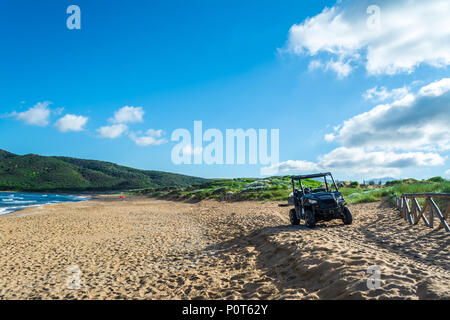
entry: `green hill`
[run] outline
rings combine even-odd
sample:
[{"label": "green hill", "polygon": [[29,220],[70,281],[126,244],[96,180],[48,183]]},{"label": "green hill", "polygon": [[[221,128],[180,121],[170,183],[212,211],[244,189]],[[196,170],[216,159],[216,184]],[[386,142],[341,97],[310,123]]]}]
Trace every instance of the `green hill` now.
[{"label": "green hill", "polygon": [[23,191],[56,191],[60,192],[107,191],[125,190],[147,188],[174,187],[184,187],[207,182],[207,179],[157,171],[140,170],[122,166],[113,163],[64,157],[48,157],[31,154],[19,156],[0,149],[0,190]]}]

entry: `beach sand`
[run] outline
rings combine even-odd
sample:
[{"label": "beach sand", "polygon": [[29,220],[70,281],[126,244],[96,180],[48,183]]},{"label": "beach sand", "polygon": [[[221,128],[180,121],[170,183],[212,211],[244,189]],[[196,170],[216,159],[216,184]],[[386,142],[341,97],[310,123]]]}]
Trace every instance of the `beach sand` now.
[{"label": "beach sand", "polygon": [[[132,197],[122,201],[116,196],[107,196],[94,201],[49,205],[40,209],[33,208],[0,217],[0,298],[5,299],[367,299],[450,299],[449,236],[442,230],[432,230],[421,224],[411,227],[390,207],[381,203],[351,205],[355,224],[345,227],[340,220],[321,224],[314,230],[289,225],[287,208],[279,207],[277,202],[250,202],[226,203],[207,201],[193,204]],[[367,268],[375,265],[381,273],[380,287],[369,290],[367,286]]]}]

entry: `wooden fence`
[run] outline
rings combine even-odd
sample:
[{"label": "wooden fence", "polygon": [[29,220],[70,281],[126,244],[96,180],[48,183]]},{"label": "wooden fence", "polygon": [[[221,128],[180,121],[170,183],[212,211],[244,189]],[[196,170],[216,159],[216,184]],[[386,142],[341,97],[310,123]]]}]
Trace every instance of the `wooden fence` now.
[{"label": "wooden fence", "polygon": [[[434,193],[425,193],[423,194],[404,194],[400,197],[396,197],[396,207],[401,211],[401,216],[405,219],[412,225],[417,225],[422,220],[428,228],[434,228],[434,220],[436,216],[440,222],[438,229],[445,228],[446,232],[450,232],[449,226],[446,220],[448,217],[450,210],[450,193],[442,193],[438,194]],[[444,215],[433,199],[442,199],[442,210],[445,210]],[[420,198],[425,199],[425,202],[422,208],[419,204],[418,199]],[[427,209],[429,209],[427,214],[426,215]]]}]

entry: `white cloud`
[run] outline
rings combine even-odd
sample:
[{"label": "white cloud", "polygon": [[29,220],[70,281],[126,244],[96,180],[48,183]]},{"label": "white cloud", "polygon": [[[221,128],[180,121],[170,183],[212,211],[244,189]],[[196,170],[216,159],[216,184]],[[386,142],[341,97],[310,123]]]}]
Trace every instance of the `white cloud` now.
[{"label": "white cloud", "polygon": [[335,135],[333,134],[326,134],[324,139],[326,140],[324,141],[331,142],[335,139]]},{"label": "white cloud", "polygon": [[394,175],[404,168],[426,166],[436,166],[444,164],[445,159],[436,153],[411,152],[403,153],[397,153],[389,151],[379,151],[369,152],[361,148],[350,148],[340,147],[323,156],[319,157],[319,166],[326,169],[345,170],[350,170],[359,174],[369,174],[386,175]]},{"label": "white cloud", "polygon": [[128,129],[127,125],[123,124],[115,124],[115,125],[100,127],[102,128],[97,129],[101,137],[106,138],[114,139],[119,137]]},{"label": "white cloud", "polygon": [[312,60],[309,64],[308,69],[311,71],[318,69],[320,69],[324,67],[321,61],[319,60]]},{"label": "white cloud", "polygon": [[343,123],[341,128],[336,132],[325,136],[325,140],[337,142],[346,147],[363,147],[371,149],[394,150],[450,150],[450,114],[449,110],[450,100],[450,79],[442,79],[420,89],[417,94],[409,94],[401,99],[388,104],[381,104],[366,112],[353,117]]},{"label": "white cloud", "polygon": [[324,64],[319,60],[312,60],[307,68],[311,71],[318,70],[316,69],[321,69],[326,71],[331,70],[337,73],[338,77],[340,78],[344,78],[348,76],[351,72],[353,68],[352,67],[349,62],[336,61],[332,60],[331,60]]},{"label": "white cloud", "polygon": [[267,167],[261,168],[261,175],[276,175],[281,173],[296,172],[307,172],[321,170],[319,165],[315,163],[307,161],[299,160],[290,160],[283,162]]},{"label": "white cloud", "polygon": [[119,124],[120,123],[132,123],[143,122],[143,117],[145,113],[145,112],[142,107],[139,107],[125,106],[114,113],[114,117],[110,120],[111,122]]},{"label": "white cloud", "polygon": [[450,169],[445,171],[445,175],[448,177],[450,177]]},{"label": "white cloud", "polygon": [[315,171],[332,171],[336,170],[343,171],[350,175],[393,176],[398,175],[402,169],[413,167],[426,166],[436,166],[445,164],[445,158],[436,153],[411,152],[405,153],[398,153],[387,151],[379,151],[369,152],[361,148],[350,148],[340,147],[318,158],[317,162],[302,161],[296,160],[289,160],[269,167],[263,168],[263,174],[268,175],[291,172],[292,173],[307,173]]},{"label": "white cloud", "polygon": [[[145,113],[142,107],[125,106],[114,113],[114,117],[109,119],[109,122],[114,123],[109,126],[104,126],[97,129],[101,137],[106,138],[114,139],[119,137],[123,135],[128,129],[127,123],[134,123],[143,122],[143,117]],[[137,137],[137,135],[131,132],[130,136],[137,144],[142,145],[147,145],[152,144],[149,138],[145,137]],[[154,137],[151,133],[148,137]]]},{"label": "white cloud", "polygon": [[419,92],[420,95],[424,96],[428,96],[435,97],[440,96],[449,91],[450,91],[450,78],[445,78],[438,81],[432,83],[421,88]]},{"label": "white cloud", "polygon": [[68,114],[58,120],[55,125],[59,131],[63,132],[76,131],[82,131],[88,120],[88,118],[83,116],[79,116],[71,114]]},{"label": "white cloud", "polygon": [[134,133],[135,132],[130,133],[129,137],[139,146],[160,145],[168,142],[165,138],[162,138],[163,132],[162,130],[158,130],[150,129],[145,132],[145,134],[141,135]]},{"label": "white cloud", "polygon": [[385,87],[383,86],[379,88],[377,86],[375,87],[367,90],[363,95],[364,99],[369,100],[380,102],[381,102],[392,99],[402,99],[409,94],[409,90],[405,87],[389,90]]},{"label": "white cloud", "polygon": [[162,137],[163,133],[164,133],[163,130],[159,129],[161,130],[148,129],[146,133],[150,136],[159,138]]},{"label": "white cloud", "polygon": [[[405,72],[410,74],[418,65],[425,64],[435,67],[450,66],[450,4],[448,0],[438,0],[416,1],[407,0],[395,1],[383,0],[377,1],[380,11],[380,19],[376,29],[367,23],[373,17],[373,13],[368,14],[367,9],[374,1],[349,0],[338,4],[331,8],[326,8],[319,14],[291,27],[286,50],[295,54],[332,57],[325,65],[329,65],[329,69],[335,70],[342,77],[349,74],[353,66],[364,64],[368,74],[393,74]],[[316,61],[313,66],[319,66]],[[334,62],[336,57],[338,62]]]},{"label": "white cloud", "polygon": [[49,118],[51,112],[49,108],[50,102],[42,102],[38,103],[26,111],[18,113],[16,112],[11,113],[9,116],[15,117],[18,120],[22,121],[26,124],[30,125],[41,126],[43,127],[49,125]]},{"label": "white cloud", "polygon": [[[293,160],[286,161],[270,167],[263,168],[262,172],[266,174],[273,174],[286,172],[307,173],[313,171],[340,171],[349,176],[361,175],[380,176],[398,176],[403,169],[410,168],[428,167],[444,165],[447,158],[438,153],[450,149],[450,78],[445,78],[422,87],[415,93],[407,93],[403,90],[380,90],[385,94],[384,98],[398,97],[399,99],[386,104],[381,104],[366,112],[355,116],[334,127],[334,132],[325,135],[325,140],[339,144],[337,148],[328,153],[318,157],[316,162]],[[379,89],[370,91],[375,96]]]},{"label": "white cloud", "polygon": [[340,78],[344,78],[348,76],[351,73],[352,69],[349,62],[336,61],[330,60],[326,65],[325,70],[331,70],[337,73],[338,77]]}]

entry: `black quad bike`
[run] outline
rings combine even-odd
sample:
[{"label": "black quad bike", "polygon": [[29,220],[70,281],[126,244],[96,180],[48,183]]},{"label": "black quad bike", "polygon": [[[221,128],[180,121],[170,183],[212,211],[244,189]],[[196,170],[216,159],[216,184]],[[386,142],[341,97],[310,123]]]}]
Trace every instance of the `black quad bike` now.
[{"label": "black quad bike", "polygon": [[[314,228],[317,222],[322,221],[330,221],[334,219],[341,219],[346,226],[352,224],[352,215],[346,204],[344,199],[337,186],[331,173],[328,172],[309,175],[297,176],[292,176],[292,182],[293,192],[289,198],[289,204],[296,206],[290,210],[290,221],[292,225],[299,225],[302,218],[305,222],[305,225],[310,228]],[[316,178],[324,178],[324,185],[317,189],[304,188],[302,184],[302,180],[307,179],[313,179]],[[327,177],[331,178],[330,185],[327,180]]]}]

